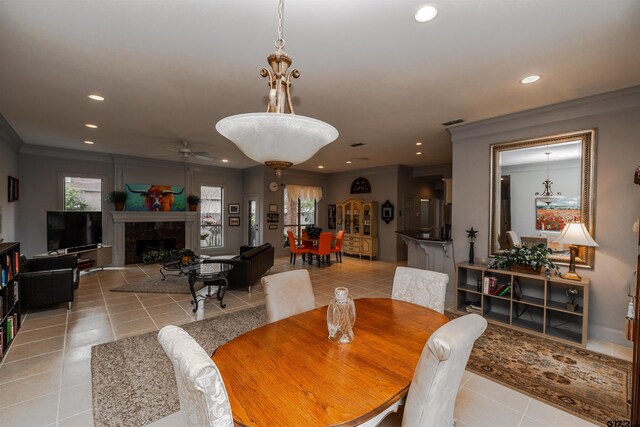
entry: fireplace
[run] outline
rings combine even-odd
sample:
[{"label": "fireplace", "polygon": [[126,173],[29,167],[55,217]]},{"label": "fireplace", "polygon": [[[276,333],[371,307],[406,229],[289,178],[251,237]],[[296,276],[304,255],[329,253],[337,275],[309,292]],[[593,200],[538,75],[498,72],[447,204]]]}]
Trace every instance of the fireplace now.
[{"label": "fireplace", "polygon": [[177,249],[185,247],[185,222],[127,222],[125,225],[125,264],[142,263],[142,254],[146,251],[152,249]]}]

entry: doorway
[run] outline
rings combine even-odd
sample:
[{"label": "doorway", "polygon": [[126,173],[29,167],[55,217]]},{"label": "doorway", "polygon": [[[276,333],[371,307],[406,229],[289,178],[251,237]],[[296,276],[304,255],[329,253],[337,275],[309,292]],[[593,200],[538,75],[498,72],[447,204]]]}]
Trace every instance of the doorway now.
[{"label": "doorway", "polygon": [[247,210],[247,235],[246,233],[247,238],[246,241],[248,246],[260,246],[259,217],[259,199],[256,197],[249,197],[251,196],[245,198]]}]

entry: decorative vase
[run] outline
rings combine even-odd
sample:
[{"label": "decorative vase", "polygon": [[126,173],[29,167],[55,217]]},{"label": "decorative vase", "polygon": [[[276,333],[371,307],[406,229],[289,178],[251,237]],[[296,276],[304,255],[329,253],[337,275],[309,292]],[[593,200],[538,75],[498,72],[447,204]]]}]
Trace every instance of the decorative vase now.
[{"label": "decorative vase", "polygon": [[181,257],[181,264],[185,264],[183,265],[189,264],[191,263],[193,258],[192,256],[184,255],[182,256]]},{"label": "decorative vase", "polygon": [[355,305],[352,297],[349,293],[347,288],[341,287],[335,288],[335,296],[328,305],[327,314],[328,337],[330,341],[339,344],[344,344],[351,343],[354,339],[354,335],[353,328],[355,324],[356,316]]},{"label": "decorative vase", "polygon": [[121,202],[115,202],[114,205],[116,211],[123,211],[124,209],[125,203]]},{"label": "decorative vase", "polygon": [[535,269],[529,265],[519,264],[513,264],[508,267],[512,271],[524,273],[540,273],[542,270],[542,266],[541,266],[536,269]]},{"label": "decorative vase", "polygon": [[198,205],[199,204],[189,204],[189,210],[192,211],[197,211]]},{"label": "decorative vase", "polygon": [[475,242],[471,241],[473,242],[470,242],[469,256],[469,260],[468,263],[470,264],[474,264],[474,257],[475,259],[474,252],[474,244]]},{"label": "decorative vase", "polygon": [[573,303],[566,303],[566,310],[574,312],[577,308],[577,304]]}]

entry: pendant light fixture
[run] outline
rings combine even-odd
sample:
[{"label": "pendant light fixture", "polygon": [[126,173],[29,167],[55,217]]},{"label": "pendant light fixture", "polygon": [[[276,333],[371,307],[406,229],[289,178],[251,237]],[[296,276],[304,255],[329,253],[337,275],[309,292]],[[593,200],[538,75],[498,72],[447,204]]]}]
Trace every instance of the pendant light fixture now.
[{"label": "pendant light fixture", "polygon": [[235,144],[248,157],[274,169],[277,177],[281,176],[283,170],[295,164],[301,163],[309,159],[323,147],[338,138],[338,131],[332,126],[319,120],[295,114],[291,100],[291,79],[300,77],[300,72],[296,69],[289,70],[293,60],[283,49],[285,42],[283,36],[283,0],[278,1],[278,37],[275,43],[276,51],[270,54],[267,59],[271,69],[264,68],[260,71],[260,75],[269,79],[269,99],[266,113],[252,113],[235,115],[220,120],[216,125],[217,131]]},{"label": "pendant light fixture", "polygon": [[547,157],[547,179],[543,182],[544,190],[542,194],[536,192],[537,200],[545,203],[549,205],[553,202],[561,198],[561,193],[554,194],[551,188],[553,182],[549,180],[549,157],[552,152],[544,152]]}]

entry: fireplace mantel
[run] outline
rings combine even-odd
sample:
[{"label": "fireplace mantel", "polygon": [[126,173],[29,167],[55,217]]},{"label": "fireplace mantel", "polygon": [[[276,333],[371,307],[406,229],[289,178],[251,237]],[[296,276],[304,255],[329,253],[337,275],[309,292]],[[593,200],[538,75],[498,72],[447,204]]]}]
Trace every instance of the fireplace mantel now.
[{"label": "fireplace mantel", "polygon": [[194,222],[198,221],[198,212],[186,211],[170,211],[166,212],[152,211],[110,211],[111,214],[115,223],[150,222],[175,222],[179,221],[188,222]]},{"label": "fireplace mantel", "polygon": [[148,211],[110,211],[112,217],[114,222],[114,242],[113,265],[125,265],[125,223],[150,222],[185,222],[185,248],[196,249],[196,246],[199,242],[196,235],[198,226],[199,217],[198,212],[186,211],[170,211],[166,212]]}]

